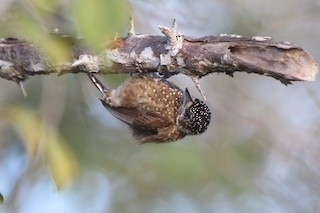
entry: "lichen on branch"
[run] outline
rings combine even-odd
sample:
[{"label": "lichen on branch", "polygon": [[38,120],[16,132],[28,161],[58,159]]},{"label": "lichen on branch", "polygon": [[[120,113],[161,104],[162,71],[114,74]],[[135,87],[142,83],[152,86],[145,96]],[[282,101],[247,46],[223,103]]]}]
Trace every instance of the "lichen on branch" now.
[{"label": "lichen on branch", "polygon": [[106,74],[111,73],[137,73],[158,72],[166,76],[170,76],[179,73],[192,77],[194,81],[211,73],[224,73],[231,76],[236,72],[254,73],[275,78],[285,84],[289,84],[293,81],[313,81],[318,71],[318,66],[310,54],[301,48],[290,43],[274,40],[269,37],[256,36],[252,37],[245,37],[233,34],[229,35],[223,34],[216,36],[212,35],[199,38],[185,36],[176,30],[177,26],[175,20],[171,28],[159,27],[164,36],[140,35],[135,34],[134,27],[132,20],[128,36],[111,40],[104,50],[98,54],[93,54],[83,47],[81,40],[65,37],[71,42],[70,59],[59,63],[52,63],[43,52],[41,47],[23,40],[9,38],[0,40],[0,77],[18,82],[23,81],[32,75],[56,73],[60,74],[81,72]]}]

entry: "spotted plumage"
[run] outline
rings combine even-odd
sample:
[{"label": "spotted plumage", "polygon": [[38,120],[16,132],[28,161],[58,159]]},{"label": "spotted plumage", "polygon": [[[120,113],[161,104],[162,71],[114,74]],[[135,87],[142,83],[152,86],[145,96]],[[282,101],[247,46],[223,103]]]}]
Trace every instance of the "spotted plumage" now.
[{"label": "spotted plumage", "polygon": [[192,100],[188,90],[183,91],[178,87],[169,81],[147,75],[140,75],[131,77],[115,89],[111,89],[104,87],[102,83],[93,75],[89,75],[90,78],[103,95],[101,102],[109,112],[122,121],[130,126],[133,132],[133,136],[136,141],[140,143],[145,143],[150,142],[161,143],[175,141],[189,135],[196,135],[204,132],[210,123],[211,115],[210,111],[206,104],[198,99]]}]

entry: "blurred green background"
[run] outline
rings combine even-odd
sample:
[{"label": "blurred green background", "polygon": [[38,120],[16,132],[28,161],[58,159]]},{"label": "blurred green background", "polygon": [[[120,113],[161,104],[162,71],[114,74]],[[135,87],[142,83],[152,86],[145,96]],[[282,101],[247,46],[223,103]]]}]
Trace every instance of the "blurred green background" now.
[{"label": "blurred green background", "polygon": [[[0,195],[0,212],[38,213],[101,212],[137,212],[173,213],[220,212],[224,213],[239,212],[320,212],[320,111],[319,78],[313,82],[298,82],[286,87],[273,79],[255,75],[237,74],[233,78],[223,75],[212,74],[202,79],[201,84],[207,96],[208,104],[213,112],[213,121],[207,132],[199,136],[191,136],[175,143],[139,145],[133,142],[128,128],[105,110],[98,99],[100,95],[84,74],[67,75],[34,76],[25,82],[28,96],[24,97],[15,83],[0,78]],[[2,0],[0,4],[0,36],[26,39],[45,46],[45,50],[56,60],[67,57],[61,48],[45,39],[46,34],[58,28],[60,33],[86,38],[93,51],[101,50],[104,42],[118,34],[125,37],[128,29],[129,15],[134,14],[137,33],[160,35],[158,25],[170,26],[173,18],[177,18],[178,30],[189,36],[200,36],[224,33],[232,33],[250,36],[259,35],[295,43],[313,55],[316,61],[320,62],[320,0],[263,1],[249,0],[202,0],[198,1],[158,0],[132,0],[128,1],[110,0]],[[179,75],[170,79],[183,88],[187,86],[195,96],[200,96],[189,78]],[[107,85],[114,88],[129,76],[107,74],[104,78]]]}]

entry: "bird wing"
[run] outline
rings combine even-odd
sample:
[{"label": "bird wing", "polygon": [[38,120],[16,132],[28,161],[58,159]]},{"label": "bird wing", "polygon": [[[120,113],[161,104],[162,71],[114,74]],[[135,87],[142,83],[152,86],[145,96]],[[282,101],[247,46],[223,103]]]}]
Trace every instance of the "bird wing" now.
[{"label": "bird wing", "polygon": [[112,107],[104,102],[103,100],[102,102],[103,104],[110,113],[117,118],[123,122],[127,124],[133,128],[137,128],[143,130],[155,130],[158,128],[162,127],[167,126],[168,121],[159,113],[150,111],[144,112],[142,113],[139,109],[135,108],[121,107]]}]

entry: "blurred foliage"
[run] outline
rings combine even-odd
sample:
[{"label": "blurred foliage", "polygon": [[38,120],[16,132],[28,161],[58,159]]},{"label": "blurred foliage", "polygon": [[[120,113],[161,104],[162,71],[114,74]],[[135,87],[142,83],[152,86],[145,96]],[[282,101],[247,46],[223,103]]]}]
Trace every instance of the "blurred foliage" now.
[{"label": "blurred foliage", "polygon": [[59,188],[73,180],[77,174],[77,162],[65,142],[56,130],[47,125],[42,123],[34,113],[34,112],[25,107],[21,107],[9,105],[0,109],[1,122],[9,122],[17,132],[24,143],[24,146],[28,154],[30,159],[40,157],[44,159],[48,168],[57,187]]},{"label": "blurred foliage", "polygon": [[81,35],[88,39],[88,43],[95,49],[101,49],[103,43],[114,36],[128,20],[128,14],[129,14],[127,6],[124,1],[114,0],[79,0],[74,2],[73,12],[74,14],[74,21],[78,31],[80,36]]},{"label": "blurred foliage", "polygon": [[[85,38],[84,40],[91,49],[96,51],[102,49],[106,41],[113,38],[118,31],[122,29],[124,24],[127,22],[129,17],[128,6],[124,0],[80,0],[70,3],[66,3],[61,4],[62,1],[54,0],[47,0],[43,1],[37,0],[26,0],[13,5],[8,16],[11,26],[7,25],[8,31],[10,31],[16,36],[33,42],[42,48],[43,51],[48,55],[48,59],[53,63],[58,63],[69,58],[69,49],[61,42],[57,39],[47,35],[54,32]],[[72,11],[71,14],[65,14],[66,11]]]}]

